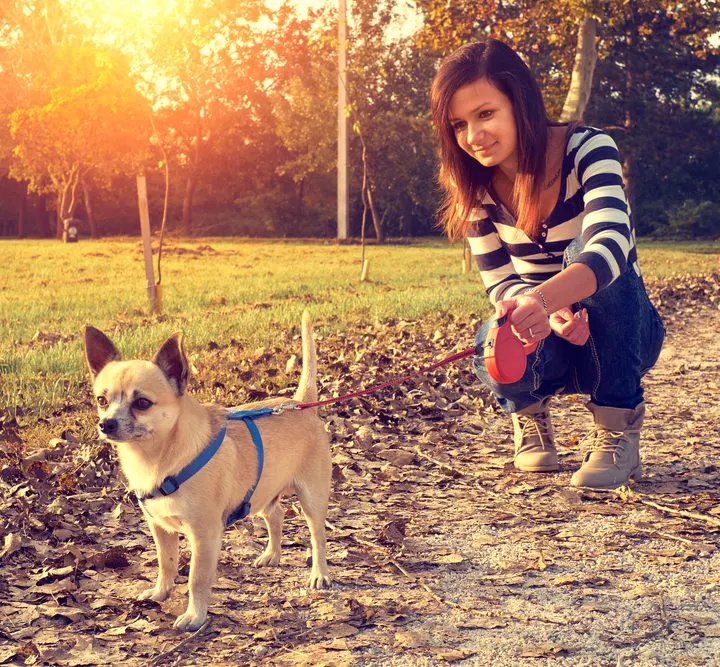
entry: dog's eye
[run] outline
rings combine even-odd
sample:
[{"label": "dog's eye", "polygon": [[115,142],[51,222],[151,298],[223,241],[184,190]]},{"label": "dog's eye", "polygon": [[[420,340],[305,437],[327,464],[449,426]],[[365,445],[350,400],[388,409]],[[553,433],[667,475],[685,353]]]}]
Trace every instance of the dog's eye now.
[{"label": "dog's eye", "polygon": [[137,398],[132,404],[133,409],[140,411],[144,411],[148,409],[153,405],[151,401],[145,398]]},{"label": "dog's eye", "polygon": [[103,408],[107,407],[108,403],[108,402],[105,396],[98,396],[97,398],[97,402],[99,406]]}]

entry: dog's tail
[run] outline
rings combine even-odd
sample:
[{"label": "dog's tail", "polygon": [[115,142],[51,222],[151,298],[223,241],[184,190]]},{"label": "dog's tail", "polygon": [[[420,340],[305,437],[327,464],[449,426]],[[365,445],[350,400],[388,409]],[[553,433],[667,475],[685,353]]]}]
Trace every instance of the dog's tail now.
[{"label": "dog's tail", "polygon": [[316,352],[312,330],[312,321],[309,312],[305,310],[302,316],[302,351],[303,363],[300,381],[294,397],[295,400],[302,403],[317,401],[318,396],[317,387],[317,365]]}]

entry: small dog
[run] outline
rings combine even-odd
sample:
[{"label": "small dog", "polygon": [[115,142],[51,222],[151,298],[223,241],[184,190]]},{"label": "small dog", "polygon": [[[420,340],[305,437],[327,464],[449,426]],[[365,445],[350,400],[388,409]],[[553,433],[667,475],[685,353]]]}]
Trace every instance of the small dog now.
[{"label": "small dog", "polygon": [[[162,346],[152,362],[139,360],[123,361],[113,343],[99,330],[89,326],[84,331],[86,357],[98,405],[100,437],[116,446],[119,460],[130,487],[138,496],[157,548],[159,569],[156,585],[140,594],[139,599],[161,602],[168,597],[177,574],[179,533],[186,535],[191,551],[188,607],[173,625],[183,631],[197,630],[205,623],[212,584],[215,576],[223,532],[229,516],[250,497],[246,511],[264,517],[270,540],[255,566],[277,565],[280,559],[283,510],[279,503],[282,494],[295,492],[304,511],[311,535],[312,565],[308,586],[319,589],[331,586],[326,561],[325,525],[331,482],[330,442],[315,409],[279,411],[252,422],[262,437],[262,448],[257,447],[250,424],[230,421],[228,411],[218,406],[204,405],[186,393],[189,370],[180,332],[172,335]],[[305,312],[302,319],[303,368],[293,404],[317,401],[316,356],[309,314]],[[196,459],[210,443],[216,443],[226,427],[225,435],[213,457],[175,490],[172,483],[167,496],[158,489]],[[238,410],[265,409],[287,404],[286,399],[276,398],[242,406]]]}]

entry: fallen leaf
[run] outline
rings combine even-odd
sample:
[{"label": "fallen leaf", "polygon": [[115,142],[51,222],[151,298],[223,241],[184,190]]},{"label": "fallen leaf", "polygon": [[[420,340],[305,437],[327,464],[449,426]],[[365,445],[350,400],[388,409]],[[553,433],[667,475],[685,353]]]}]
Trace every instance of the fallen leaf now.
[{"label": "fallen leaf", "polygon": [[544,644],[539,644],[527,646],[519,656],[522,657],[535,658],[565,656],[572,652],[568,648],[562,645],[556,645],[548,643],[542,643]]},{"label": "fallen leaf", "polygon": [[22,548],[22,538],[17,534],[13,533],[9,533],[5,535],[3,548],[0,552],[0,559],[3,559],[11,555]]}]

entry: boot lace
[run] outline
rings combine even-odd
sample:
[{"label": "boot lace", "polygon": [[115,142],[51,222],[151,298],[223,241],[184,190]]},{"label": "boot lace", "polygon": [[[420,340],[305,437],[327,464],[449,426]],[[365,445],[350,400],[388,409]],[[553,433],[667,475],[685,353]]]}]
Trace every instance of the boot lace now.
[{"label": "boot lace", "polygon": [[589,449],[588,454],[593,453],[606,453],[611,454],[613,458],[613,463],[617,461],[618,456],[620,456],[629,442],[629,439],[625,433],[621,431],[613,431],[596,427],[589,435],[584,438],[583,443],[588,442]]},{"label": "boot lace", "polygon": [[[533,429],[537,434],[543,449],[552,448],[552,441],[549,434],[551,429],[550,414],[548,411],[545,411],[527,415],[516,413],[519,425],[521,429],[522,442],[524,446],[526,442],[526,435],[533,435]],[[521,452],[524,448],[525,447],[521,447]]]}]

